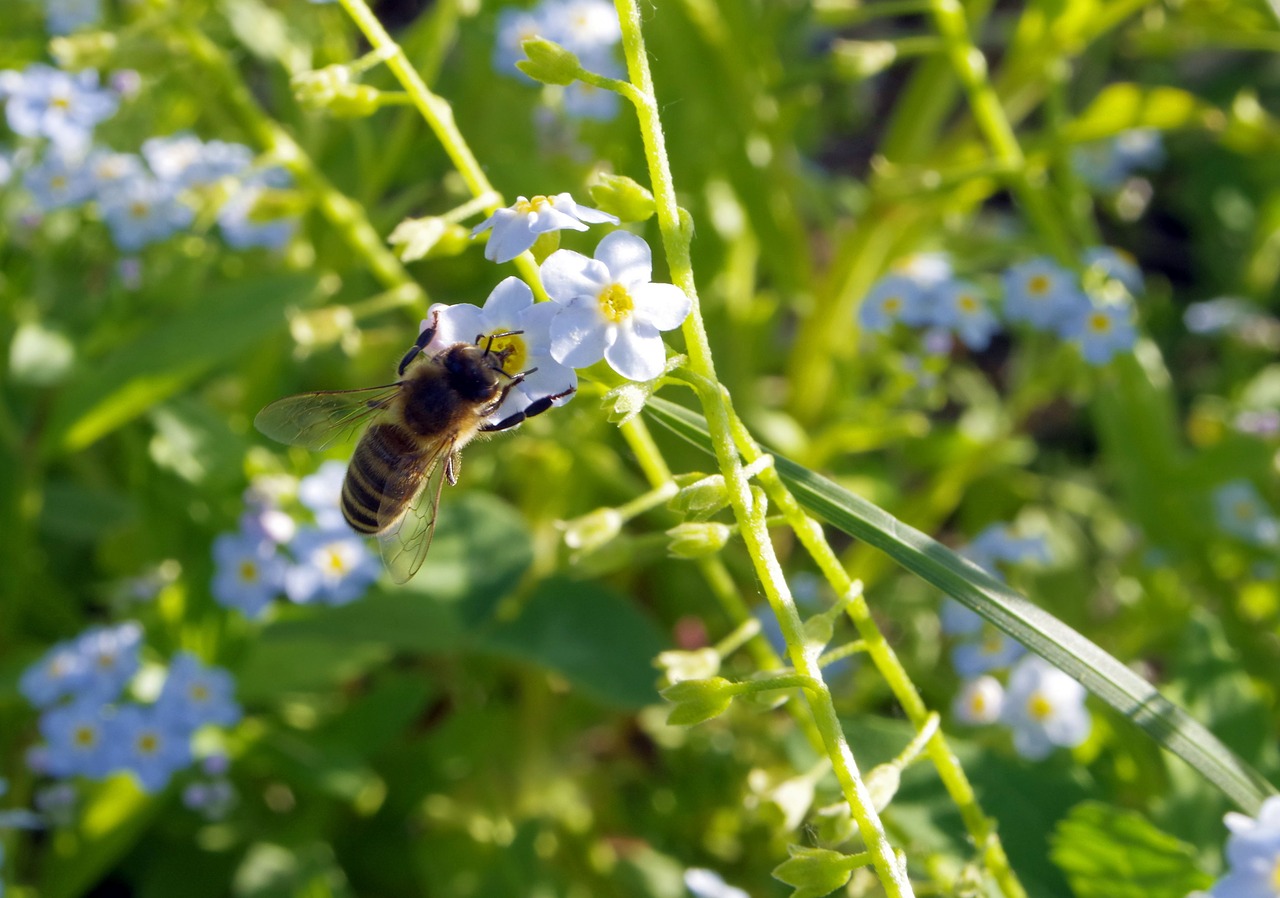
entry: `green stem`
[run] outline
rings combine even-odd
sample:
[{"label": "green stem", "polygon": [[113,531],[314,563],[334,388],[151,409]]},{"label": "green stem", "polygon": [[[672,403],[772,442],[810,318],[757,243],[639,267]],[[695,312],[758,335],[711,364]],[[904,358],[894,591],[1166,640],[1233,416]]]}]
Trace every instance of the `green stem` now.
[{"label": "green stem", "polygon": [[[728,393],[722,388],[698,390],[716,451],[717,459],[743,539],[783,633],[795,671],[813,681],[813,688],[805,692],[841,789],[852,810],[886,894],[893,898],[914,895],[903,864],[895,856],[870,794],[847,743],[817,661],[819,652],[805,649],[802,624],[765,523],[764,503],[751,489],[734,442]],[[691,311],[683,327],[691,372],[713,383],[717,379],[697,295],[690,255],[691,231],[685,226],[676,199],[653,83],[643,39],[640,8],[637,0],[615,0],[623,34],[623,49],[634,90],[626,94],[634,103],[649,167],[660,231],[673,282],[691,299]]]}]

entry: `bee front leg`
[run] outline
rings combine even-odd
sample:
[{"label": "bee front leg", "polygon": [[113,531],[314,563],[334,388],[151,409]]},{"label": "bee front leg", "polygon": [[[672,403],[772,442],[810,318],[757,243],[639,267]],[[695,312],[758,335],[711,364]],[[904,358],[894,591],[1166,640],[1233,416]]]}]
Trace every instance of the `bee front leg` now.
[{"label": "bee front leg", "polygon": [[543,397],[533,402],[523,410],[491,424],[484,425],[479,429],[483,432],[495,432],[511,428],[530,418],[540,414],[550,409],[556,400],[569,396],[577,390],[575,386],[559,393]]},{"label": "bee front leg", "polygon": [[408,366],[418,354],[422,352],[435,336],[438,328],[438,310],[432,314],[430,324],[422,332],[409,351],[405,354],[398,367],[398,374],[403,375]]}]

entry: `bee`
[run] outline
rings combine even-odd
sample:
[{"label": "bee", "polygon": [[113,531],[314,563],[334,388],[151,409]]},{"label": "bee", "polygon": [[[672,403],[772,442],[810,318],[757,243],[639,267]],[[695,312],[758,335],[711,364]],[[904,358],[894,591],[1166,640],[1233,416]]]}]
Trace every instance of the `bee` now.
[{"label": "bee", "polygon": [[489,420],[514,388],[536,369],[510,375],[503,366],[511,350],[492,351],[493,340],[519,334],[514,332],[477,336],[475,343],[458,342],[430,354],[424,353],[437,330],[438,312],[398,365],[399,382],[365,389],[305,393],[280,399],[264,407],[253,421],[259,431],[277,441],[316,450],[324,449],[343,433],[369,422],[353,453],[341,493],[341,507],[345,520],[357,533],[377,536],[385,565],[397,585],[407,582],[421,567],[431,543],[444,484],[458,482],[461,449],[478,436],[506,430],[548,410],[558,400],[573,394],[575,387],[536,400],[523,409],[494,422]]}]

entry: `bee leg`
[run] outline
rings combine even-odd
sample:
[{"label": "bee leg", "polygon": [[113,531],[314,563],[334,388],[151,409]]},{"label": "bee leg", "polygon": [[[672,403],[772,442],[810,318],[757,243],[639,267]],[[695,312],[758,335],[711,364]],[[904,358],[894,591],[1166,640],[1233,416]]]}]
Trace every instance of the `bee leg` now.
[{"label": "bee leg", "polygon": [[570,388],[559,393],[543,397],[533,402],[523,410],[491,424],[486,424],[479,429],[483,432],[494,432],[504,430],[516,426],[525,420],[540,414],[551,408],[556,400],[566,397],[575,392],[577,388]]},{"label": "bee leg", "polygon": [[459,452],[455,451],[445,459],[444,476],[450,486],[456,485],[460,471],[461,457]]},{"label": "bee leg", "polygon": [[409,351],[405,354],[398,367],[398,374],[403,375],[408,366],[420,352],[424,350],[434,337],[437,330],[439,311],[432,314],[431,323],[422,332]]}]

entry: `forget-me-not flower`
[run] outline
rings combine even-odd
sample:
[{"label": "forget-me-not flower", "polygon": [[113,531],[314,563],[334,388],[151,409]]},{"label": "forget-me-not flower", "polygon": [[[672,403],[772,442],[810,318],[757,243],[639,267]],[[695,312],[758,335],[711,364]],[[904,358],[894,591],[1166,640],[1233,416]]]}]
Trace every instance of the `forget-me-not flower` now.
[{"label": "forget-me-not flower", "polygon": [[541,234],[566,229],[585,231],[590,224],[603,223],[619,224],[617,217],[592,208],[578,205],[567,192],[552,196],[537,195],[531,199],[521,196],[512,206],[499,209],[473,229],[472,236],[492,230],[485,248],[485,258],[500,263],[509,261],[530,248]]},{"label": "forget-me-not flower", "polygon": [[198,658],[188,652],[178,652],[171,660],[166,680],[156,703],[157,710],[175,727],[192,731],[206,725],[229,727],[238,723],[241,717],[241,709],[234,699],[234,679],[229,672],[221,668],[204,665]]},{"label": "forget-me-not flower", "polygon": [[286,562],[272,542],[251,534],[232,533],[219,535],[214,541],[213,552],[216,568],[211,590],[214,598],[225,607],[236,608],[249,617],[258,617],[276,596],[283,591]]},{"label": "forget-me-not flower", "polygon": [[52,35],[64,35],[87,26],[95,25],[101,22],[103,12],[102,0],[45,0],[45,19],[47,32]]},{"label": "forget-me-not flower", "polygon": [[922,312],[926,291],[916,279],[906,275],[892,274],[879,279],[864,298],[859,308],[859,322],[863,329],[872,332],[886,333],[899,321],[908,324],[917,324],[923,321]]},{"label": "forget-me-not flower", "polygon": [[220,207],[217,215],[219,227],[228,245],[238,250],[258,247],[268,249],[281,249],[289,243],[298,227],[300,219],[295,215],[271,215],[263,211],[264,203],[271,190],[288,187],[292,182],[291,176],[282,168],[272,167],[253,174],[244,180],[239,187]]},{"label": "forget-me-not flower", "polygon": [[1004,689],[1000,682],[990,675],[982,675],[967,681],[953,701],[952,711],[957,720],[968,725],[983,725],[992,723],[999,719],[1004,704]]},{"label": "forget-me-not flower", "polygon": [[1088,300],[1078,285],[1074,273],[1047,258],[1040,257],[1013,266],[1002,275],[1004,294],[1004,314],[1009,321],[1027,323],[1036,329],[1056,331],[1062,323],[1088,305]]},{"label": "forget-me-not flower", "polygon": [[44,155],[40,162],[26,169],[23,175],[23,183],[32,196],[38,209],[43,212],[80,205],[91,198],[95,191],[95,183],[92,175],[79,151],[69,151],[53,146]]},{"label": "forget-me-not flower", "polygon": [[1046,757],[1054,747],[1075,747],[1084,742],[1091,730],[1092,721],[1084,703],[1086,691],[1079,683],[1038,656],[1028,654],[1010,672],[1001,719],[1012,728],[1015,749],[1024,757],[1035,760]]},{"label": "forget-me-not flower", "polygon": [[35,707],[44,708],[70,696],[79,694],[87,688],[91,674],[87,659],[72,642],[62,642],[51,647],[43,656],[24,671],[19,682],[19,688],[24,697]]},{"label": "forget-me-not flower", "polygon": [[1095,366],[1108,364],[1119,353],[1131,351],[1136,341],[1136,331],[1132,322],[1132,308],[1127,304],[1098,304],[1090,303],[1074,312],[1061,323],[1061,336],[1076,343],[1086,361]]},{"label": "forget-me-not flower", "polygon": [[125,252],[134,252],[148,245],[161,241],[190,226],[195,217],[194,209],[181,200],[178,187],[174,183],[143,176],[127,179],[101,198],[102,213],[117,247]]},{"label": "forget-me-not flower", "polygon": [[1216,519],[1220,528],[1225,532],[1257,546],[1276,546],[1280,541],[1280,523],[1263,500],[1254,485],[1248,481],[1240,479],[1223,484],[1214,490],[1212,500]]},{"label": "forget-me-not flower", "polygon": [[109,724],[110,750],[113,770],[123,769],[132,772],[146,792],[158,792],[167,785],[173,774],[189,766],[192,761],[190,734],[170,713],[170,708],[157,705],[145,706],[129,704],[117,709]]},{"label": "forget-me-not flower", "polygon": [[[505,402],[494,414],[493,421],[522,410],[540,398],[577,388],[576,371],[555,360],[551,353],[551,323],[562,307],[555,303],[535,303],[531,289],[520,278],[510,277],[497,284],[481,308],[470,304],[433,305],[423,323],[424,328],[434,323],[437,329],[435,336],[426,349],[429,354],[459,342],[470,342],[481,336],[479,344],[488,347],[490,334],[506,334],[491,341],[494,353],[507,353],[503,365],[507,374],[514,376],[524,372],[533,371],[511,390]],[[568,402],[572,397],[567,395],[556,401],[557,406]]]},{"label": "forget-me-not flower", "polygon": [[335,529],[343,526],[343,517],[340,505],[342,488],[346,477],[348,464],[337,460],[325,460],[316,471],[300,480],[298,484],[298,501],[312,512],[318,526],[323,529]]},{"label": "forget-me-not flower", "polygon": [[141,664],[140,653],[143,632],[141,626],[135,622],[131,621],[112,626],[92,627],[76,639],[76,649],[85,660],[88,676],[85,692],[101,701],[110,701],[119,696],[137,672]]},{"label": "forget-me-not flower", "polygon": [[113,91],[100,87],[97,72],[89,68],[72,74],[40,63],[33,63],[15,77],[5,79],[6,117],[10,128],[19,135],[32,138],[45,137],[66,151],[82,154],[88,149],[96,125],[115,114],[120,100]]},{"label": "forget-me-not flower", "polygon": [[171,135],[150,138],[142,143],[141,152],[153,172],[161,179],[174,182],[184,187],[199,187],[213,184],[225,177],[239,177],[246,174],[252,166],[254,154],[248,146],[219,140],[203,141],[192,134],[179,133]]},{"label": "forget-me-not flower", "polygon": [[665,349],[660,332],[680,327],[691,310],[691,301],[677,286],[652,282],[652,254],[649,246],[641,237],[619,230],[600,240],[592,259],[568,250],[556,250],[541,266],[541,278],[549,296],[562,307],[551,323],[551,356],[561,364],[580,369],[604,358],[617,373],[630,380],[643,381],[659,376],[665,363]]},{"label": "forget-me-not flower", "polygon": [[108,730],[109,722],[107,707],[95,697],[79,698],[71,703],[47,709],[39,719],[39,730],[44,741],[41,771],[57,777],[68,777],[83,775],[92,778],[102,778],[114,767]]},{"label": "forget-me-not flower", "polygon": [[1228,812],[1223,820],[1230,833],[1225,849],[1228,872],[1211,887],[1209,895],[1213,898],[1273,898],[1280,893],[1280,796],[1270,796],[1263,802],[1255,819],[1237,812]]},{"label": "forget-me-not flower", "polygon": [[343,605],[360,598],[381,573],[381,562],[370,551],[363,539],[344,526],[338,529],[302,528],[290,546],[296,562],[285,571],[285,593],[290,600],[299,604]]},{"label": "forget-me-not flower", "polygon": [[969,349],[980,351],[986,349],[999,326],[995,316],[991,313],[981,292],[973,283],[961,280],[950,280],[938,286],[934,292],[930,304],[932,325],[952,331]]}]

